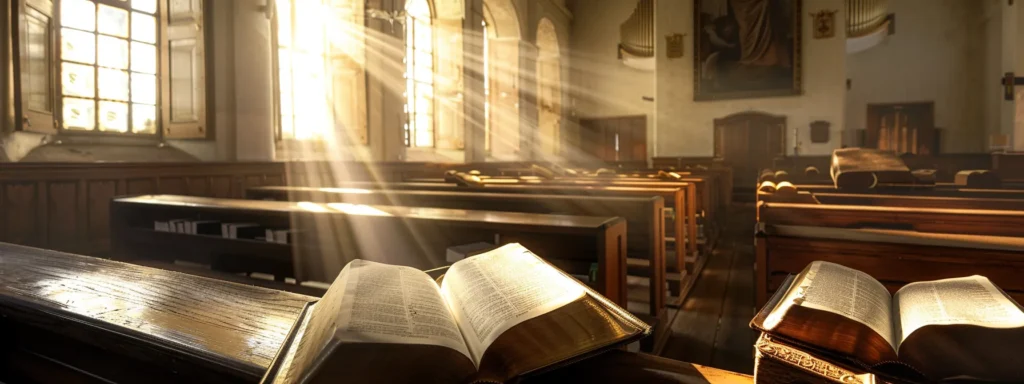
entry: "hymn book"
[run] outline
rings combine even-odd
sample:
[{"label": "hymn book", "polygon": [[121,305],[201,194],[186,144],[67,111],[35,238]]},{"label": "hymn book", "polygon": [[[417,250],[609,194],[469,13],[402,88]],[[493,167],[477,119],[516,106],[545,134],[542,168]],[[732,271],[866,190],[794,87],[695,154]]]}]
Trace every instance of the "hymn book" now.
[{"label": "hymn book", "polygon": [[776,338],[811,351],[823,351],[825,356],[831,356],[883,375],[929,381],[960,380],[965,379],[989,382],[1024,382],[1024,366],[1020,359],[1020,349],[1024,342],[1024,310],[984,276],[973,276],[907,284],[891,296],[884,285],[865,273],[833,263],[816,260],[795,277],[787,289],[769,303],[753,321],[752,326]]},{"label": "hymn book", "polygon": [[503,382],[577,360],[637,340],[650,332],[650,327],[610,301],[545,262],[519,244],[509,244],[494,250],[456,262],[447,271],[439,284],[425,273],[413,268],[355,259],[345,267],[320,301],[314,304],[306,321],[296,332],[295,343],[282,353],[265,382],[281,383],[316,382],[335,382],[343,378],[348,382]]}]

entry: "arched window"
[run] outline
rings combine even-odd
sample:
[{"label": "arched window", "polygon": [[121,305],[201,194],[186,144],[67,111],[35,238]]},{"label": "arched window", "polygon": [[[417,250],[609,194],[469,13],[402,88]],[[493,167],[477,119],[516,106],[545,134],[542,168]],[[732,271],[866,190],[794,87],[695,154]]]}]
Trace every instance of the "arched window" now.
[{"label": "arched window", "polygon": [[363,0],[334,1],[328,0],[277,0],[275,19],[277,46],[276,52],[279,137],[288,140],[339,140],[344,144],[367,144],[364,62],[365,64]]},{"label": "arched window", "polygon": [[551,21],[545,18],[541,20],[538,26],[537,35],[538,58],[537,62],[538,100],[538,132],[541,153],[549,155],[557,155],[560,151],[560,129],[562,109],[560,50],[555,27]]},{"label": "arched window", "polygon": [[484,72],[485,118],[484,128],[485,134],[485,147],[490,159],[503,161],[519,159],[520,139],[519,125],[520,120],[518,108],[519,102],[519,64],[520,30],[517,12],[511,0],[484,0],[483,48]]},{"label": "arched window", "polygon": [[434,75],[433,36],[430,4],[425,0],[412,0],[406,4],[406,104],[408,121],[405,127],[405,141],[407,147],[434,147]]}]

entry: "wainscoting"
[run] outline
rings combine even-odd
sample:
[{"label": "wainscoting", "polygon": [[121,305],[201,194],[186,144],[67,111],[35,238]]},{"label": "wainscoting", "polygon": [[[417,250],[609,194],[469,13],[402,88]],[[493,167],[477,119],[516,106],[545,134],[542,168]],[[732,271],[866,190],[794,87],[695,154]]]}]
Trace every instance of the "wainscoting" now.
[{"label": "wainscoting", "polygon": [[245,190],[250,187],[274,185],[298,185],[325,186],[334,184],[334,180],[401,180],[409,169],[423,169],[424,164],[408,163],[380,163],[371,169],[364,163],[346,163],[330,165],[325,163],[290,163],[268,162],[260,163],[0,163],[0,241],[102,257],[109,251],[109,202],[114,196],[149,194],[173,194],[243,199]]}]

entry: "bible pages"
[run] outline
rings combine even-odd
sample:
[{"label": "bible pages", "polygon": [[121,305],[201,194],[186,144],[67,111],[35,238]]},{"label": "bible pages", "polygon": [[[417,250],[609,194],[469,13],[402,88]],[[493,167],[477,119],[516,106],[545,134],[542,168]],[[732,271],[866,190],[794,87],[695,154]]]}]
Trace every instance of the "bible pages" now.
[{"label": "bible pages", "polygon": [[762,324],[752,324],[767,333],[856,362],[862,367],[882,369],[898,361],[929,380],[964,378],[1000,382],[1024,382],[1024,366],[1012,361],[1019,352],[1015,350],[1024,340],[1024,310],[984,276],[973,276],[907,284],[891,295],[885,285],[865,273],[833,263],[814,261],[799,274],[774,308],[766,308]]},{"label": "bible pages", "polygon": [[[294,365],[284,371],[291,378],[302,377],[301,382],[314,382],[338,374],[359,382],[502,382],[639,339],[650,332],[650,327],[584,285],[547,263],[519,244],[509,244],[494,250],[458,261],[448,268],[440,284],[423,272],[409,267],[390,265],[355,259],[344,268],[321,301],[316,303],[304,326],[297,331],[298,343],[280,359]],[[291,380],[274,380],[283,384]]]}]

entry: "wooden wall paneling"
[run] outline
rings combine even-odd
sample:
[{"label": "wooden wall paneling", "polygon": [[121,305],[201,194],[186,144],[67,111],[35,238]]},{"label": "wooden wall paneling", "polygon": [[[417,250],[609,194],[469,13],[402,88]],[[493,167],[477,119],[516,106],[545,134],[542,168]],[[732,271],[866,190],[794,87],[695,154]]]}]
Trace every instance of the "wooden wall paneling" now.
[{"label": "wooden wall paneling", "polygon": [[48,183],[46,189],[46,197],[45,201],[47,214],[45,221],[47,226],[46,237],[46,248],[64,251],[78,251],[81,246],[81,240],[78,228],[78,206],[79,198],[78,181],[61,181]]},{"label": "wooden wall paneling", "polygon": [[209,192],[211,197],[226,198],[230,198],[234,197],[232,189],[232,178],[229,174],[228,176],[212,176],[209,180]]},{"label": "wooden wall paneling", "polygon": [[263,175],[245,175],[243,185],[243,190],[247,190],[248,188],[255,187],[263,186],[264,184],[263,178],[264,179]]},{"label": "wooden wall paneling", "polygon": [[6,241],[6,235],[8,232],[7,218],[5,213],[10,211],[11,209],[7,203],[5,192],[7,187],[6,183],[0,182],[0,241]]},{"label": "wooden wall paneling", "polygon": [[47,199],[47,182],[40,180],[35,183],[33,206],[36,210],[34,220],[34,232],[32,236],[35,240],[35,246],[46,247],[48,240],[48,226],[46,220],[48,217],[48,207],[46,203]]},{"label": "wooden wall paneling", "polygon": [[181,177],[160,177],[158,180],[158,192],[161,194],[167,194],[184,195],[187,191],[187,184],[185,178]]},{"label": "wooden wall paneling", "polygon": [[264,185],[269,186],[285,186],[284,175],[280,173],[274,174],[268,174],[264,175]]},{"label": "wooden wall paneling", "polygon": [[126,180],[127,190],[125,194],[128,195],[133,195],[152,194],[157,193],[156,183],[157,183],[155,178],[140,178],[136,179],[130,179]]},{"label": "wooden wall paneling", "polygon": [[89,211],[88,188],[89,190],[88,180],[84,178],[76,179],[77,189],[75,198],[76,204],[75,216],[74,218],[78,228],[77,235],[78,253],[87,253],[91,251],[89,248],[91,245],[89,234],[89,224],[88,215]]},{"label": "wooden wall paneling", "polygon": [[5,232],[0,234],[1,241],[13,243],[38,246],[36,223],[39,219],[37,210],[36,183],[32,182],[14,182],[4,185],[4,198],[2,216]]},{"label": "wooden wall paneling", "polygon": [[101,253],[109,249],[109,206],[111,199],[117,195],[116,191],[117,181],[113,180],[97,180],[88,182],[88,194],[87,213],[88,229],[87,234],[90,251]]},{"label": "wooden wall paneling", "polygon": [[642,118],[636,118],[631,120],[633,123],[631,137],[631,143],[630,148],[632,151],[632,158],[629,160],[640,161],[646,161],[647,157],[646,145],[647,127],[647,123],[646,116],[642,116]]},{"label": "wooden wall paneling", "polygon": [[187,177],[186,182],[187,193],[186,194],[194,196],[201,196],[206,197],[211,196],[210,194],[209,177],[203,176],[197,177]]}]

